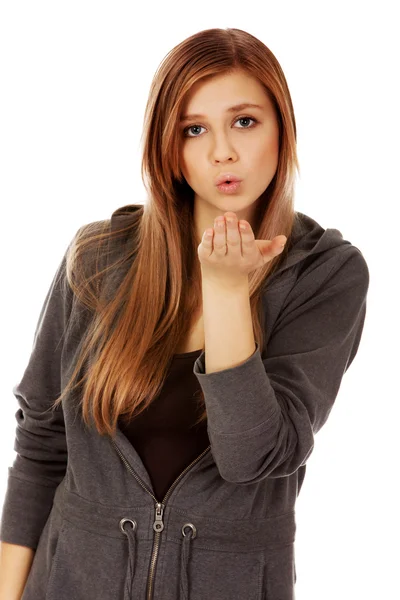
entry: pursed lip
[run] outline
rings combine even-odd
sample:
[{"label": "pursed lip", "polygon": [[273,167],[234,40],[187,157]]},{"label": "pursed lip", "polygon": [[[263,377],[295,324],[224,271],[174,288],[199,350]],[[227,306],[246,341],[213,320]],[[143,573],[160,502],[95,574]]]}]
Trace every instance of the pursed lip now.
[{"label": "pursed lip", "polygon": [[242,179],[235,175],[231,173],[223,173],[218,176],[215,180],[215,185],[217,186],[227,181],[227,180],[233,182],[238,181],[242,181]]}]

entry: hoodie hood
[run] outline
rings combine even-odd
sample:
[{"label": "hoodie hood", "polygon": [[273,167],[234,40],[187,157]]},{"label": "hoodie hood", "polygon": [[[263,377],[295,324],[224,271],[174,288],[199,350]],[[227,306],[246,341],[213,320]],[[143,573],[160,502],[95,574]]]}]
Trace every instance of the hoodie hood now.
[{"label": "hoodie hood", "polygon": [[350,241],[344,239],[341,232],[335,228],[323,228],[319,223],[309,216],[296,210],[296,215],[290,239],[289,251],[276,272],[279,273],[313,255],[333,250],[339,246],[343,246],[342,250],[351,245]]}]

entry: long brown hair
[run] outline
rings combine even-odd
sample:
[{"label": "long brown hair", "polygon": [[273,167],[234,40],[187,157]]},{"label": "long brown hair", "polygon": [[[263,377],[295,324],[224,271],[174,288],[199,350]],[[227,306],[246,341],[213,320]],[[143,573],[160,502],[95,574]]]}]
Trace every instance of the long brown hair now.
[{"label": "long brown hair", "polygon": [[[89,426],[91,414],[99,435],[114,435],[119,416],[129,419],[143,411],[160,392],[178,344],[187,336],[201,304],[201,274],[193,215],[193,192],[181,173],[179,160],[182,141],[178,124],[186,96],[194,84],[214,76],[241,70],[259,80],[274,105],[279,126],[279,159],[276,174],[260,199],[254,233],[257,239],[270,239],[282,233],[288,240],[283,253],[249,275],[250,300],[255,338],[262,353],[264,340],[261,322],[261,296],[266,280],[275,270],[290,249],[291,235],[297,216],[294,207],[295,171],[300,172],[296,148],[296,123],[290,94],[284,74],[275,56],[260,40],[243,30],[213,28],[196,33],[179,44],[168,53],[154,76],[146,108],[143,134],[144,140],[141,175],[148,195],[145,205],[137,205],[127,218],[121,210],[118,227],[111,227],[112,219],[89,224],[80,228],[67,254],[66,270],[68,283],[74,294],[86,308],[91,316],[87,323],[75,368],[61,395],[54,403],[54,408],[70,390],[83,383],[79,397],[85,424]],[[202,411],[196,425],[208,418],[202,392],[199,407]],[[77,383],[73,383],[85,363],[84,375]]]}]

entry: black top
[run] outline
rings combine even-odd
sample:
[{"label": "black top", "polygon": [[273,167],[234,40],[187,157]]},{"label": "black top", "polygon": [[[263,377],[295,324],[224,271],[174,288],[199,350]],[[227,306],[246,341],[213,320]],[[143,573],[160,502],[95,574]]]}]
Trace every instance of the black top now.
[{"label": "black top", "polygon": [[156,498],[161,501],[170,487],[183,470],[201,454],[210,444],[207,429],[207,420],[194,428],[195,422],[200,415],[198,407],[198,401],[200,386],[196,377],[193,372],[194,363],[203,351],[199,349],[191,352],[180,354],[175,354],[168,374],[161,392],[148,408],[135,417],[127,424],[120,417],[118,424],[121,430],[137,451],[151,479]]}]

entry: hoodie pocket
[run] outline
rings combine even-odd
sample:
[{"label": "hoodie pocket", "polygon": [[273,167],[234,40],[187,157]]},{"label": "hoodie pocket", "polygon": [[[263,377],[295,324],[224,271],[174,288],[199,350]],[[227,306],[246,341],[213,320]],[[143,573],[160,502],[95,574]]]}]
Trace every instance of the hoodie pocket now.
[{"label": "hoodie pocket", "polygon": [[264,590],[262,600],[295,600],[295,585],[296,581],[295,556],[295,547],[293,542],[282,546],[278,546],[272,551],[270,550],[265,553],[264,574]]},{"label": "hoodie pocket", "polygon": [[23,593],[21,600],[36,600],[39,598],[45,598],[46,590],[56,554],[63,520],[62,516],[57,509],[53,506],[43,529],[36,549],[31,567]]},{"label": "hoodie pocket", "polygon": [[[262,600],[262,565],[260,555],[253,553],[223,552],[217,552],[199,548],[192,550],[187,569],[187,577],[189,594],[187,600],[239,600]],[[185,598],[183,592],[181,597]]]},{"label": "hoodie pocket", "polygon": [[98,534],[76,526],[65,519],[60,533],[54,557],[45,598],[49,600],[113,600],[124,597],[124,577],[128,560],[127,545],[125,539]]}]

